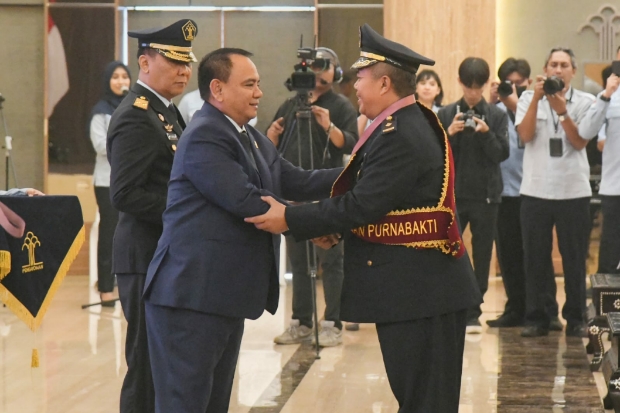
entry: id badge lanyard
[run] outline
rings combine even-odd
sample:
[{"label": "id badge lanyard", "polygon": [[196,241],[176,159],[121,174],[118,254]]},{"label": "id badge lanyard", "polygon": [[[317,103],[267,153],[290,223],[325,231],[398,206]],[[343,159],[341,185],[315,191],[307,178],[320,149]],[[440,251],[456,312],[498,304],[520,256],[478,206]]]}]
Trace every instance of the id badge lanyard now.
[{"label": "id badge lanyard", "polygon": [[[554,127],[554,131],[552,136],[549,141],[549,148],[551,157],[561,157],[563,153],[563,140],[559,133],[560,120],[558,115],[557,121],[554,115],[554,111],[551,106],[549,100],[547,100],[549,107]],[[567,103],[571,103],[574,91],[571,87],[571,96],[567,99]],[[568,113],[568,106],[567,111]]]}]

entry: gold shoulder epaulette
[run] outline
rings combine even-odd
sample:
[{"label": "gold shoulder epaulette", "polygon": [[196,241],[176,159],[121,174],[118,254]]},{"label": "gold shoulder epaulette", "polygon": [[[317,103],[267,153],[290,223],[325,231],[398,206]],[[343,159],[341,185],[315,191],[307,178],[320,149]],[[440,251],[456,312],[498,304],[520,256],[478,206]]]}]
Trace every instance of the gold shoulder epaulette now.
[{"label": "gold shoulder epaulette", "polygon": [[384,134],[396,131],[397,127],[396,128],[397,124],[396,120],[397,119],[392,116],[388,116],[384,122],[382,126],[383,126],[382,133]]},{"label": "gold shoulder epaulette", "polygon": [[149,102],[147,98],[143,96],[140,96],[136,98],[133,104],[133,106],[139,108],[143,110],[147,110],[148,108]]}]

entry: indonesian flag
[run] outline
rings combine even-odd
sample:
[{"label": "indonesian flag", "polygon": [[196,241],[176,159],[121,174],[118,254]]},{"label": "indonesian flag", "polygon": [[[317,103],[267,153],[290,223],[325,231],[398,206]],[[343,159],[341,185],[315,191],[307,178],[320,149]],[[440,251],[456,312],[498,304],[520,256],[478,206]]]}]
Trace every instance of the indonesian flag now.
[{"label": "indonesian flag", "polygon": [[[61,36],[57,26],[49,15],[48,19],[48,86],[47,117],[49,118],[52,114],[56,105],[67,92],[69,89],[69,82],[67,66],[64,48]],[[55,0],[49,1],[54,2]]]}]

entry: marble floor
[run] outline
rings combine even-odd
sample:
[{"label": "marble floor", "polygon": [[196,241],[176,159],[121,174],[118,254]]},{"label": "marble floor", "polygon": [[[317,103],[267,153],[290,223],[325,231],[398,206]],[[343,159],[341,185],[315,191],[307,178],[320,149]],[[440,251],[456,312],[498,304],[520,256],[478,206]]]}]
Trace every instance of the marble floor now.
[{"label": "marble floor", "polygon": [[[114,308],[93,307],[82,310],[80,304],[96,301],[98,297],[85,276],[66,277],[40,328],[35,335],[4,307],[0,309],[0,413],[98,413],[118,411],[118,396],[126,368],[124,357],[125,324],[119,304]],[[264,413],[397,412],[397,404],[391,393],[383,365],[374,325],[362,325],[358,332],[344,331],[344,346],[322,349],[319,360],[310,346],[277,346],[272,343],[273,337],[284,330],[290,317],[291,285],[282,287],[280,308],[275,316],[267,314],[255,321],[247,321],[230,408],[231,413]],[[603,412],[599,394],[605,394],[605,384],[600,373],[590,373],[583,340],[565,337],[563,333],[552,333],[547,337],[523,340],[516,329],[487,329],[485,325],[483,335],[468,335],[465,350],[460,413],[478,413],[549,412],[586,413]],[[496,317],[503,308],[505,297],[501,280],[493,278],[483,306],[483,321]],[[39,368],[30,369],[32,348],[38,348],[41,364]],[[564,301],[562,279],[557,278],[560,306]],[[319,297],[323,296],[319,282]]]}]

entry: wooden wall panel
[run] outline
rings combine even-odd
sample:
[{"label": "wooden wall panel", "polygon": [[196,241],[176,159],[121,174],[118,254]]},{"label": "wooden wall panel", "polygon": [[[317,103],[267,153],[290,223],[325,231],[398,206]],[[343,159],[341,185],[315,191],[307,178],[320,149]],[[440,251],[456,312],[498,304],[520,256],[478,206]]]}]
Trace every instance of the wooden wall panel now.
[{"label": "wooden wall panel", "polygon": [[404,44],[419,53],[435,60],[436,64],[433,68],[440,75],[445,91],[444,105],[460,98],[462,93],[457,81],[457,69],[463,59],[470,56],[481,57],[489,63],[492,78],[496,77],[495,60],[496,0],[384,0],[384,34],[387,38]]}]

